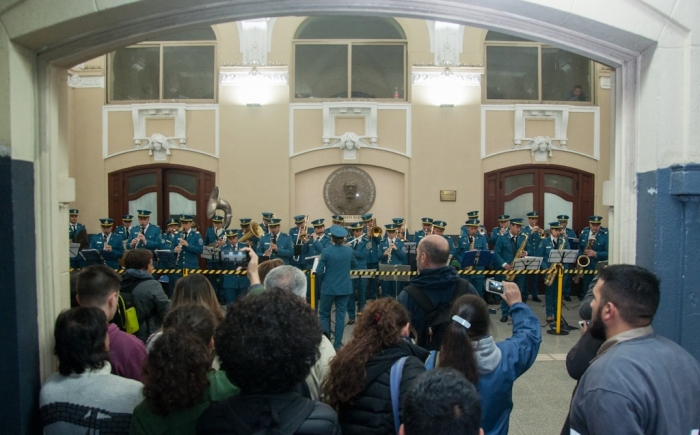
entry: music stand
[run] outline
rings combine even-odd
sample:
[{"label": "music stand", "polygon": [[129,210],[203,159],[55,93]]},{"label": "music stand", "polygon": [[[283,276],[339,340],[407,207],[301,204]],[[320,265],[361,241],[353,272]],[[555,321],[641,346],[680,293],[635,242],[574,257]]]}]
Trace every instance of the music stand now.
[{"label": "music stand", "polygon": [[[382,264],[378,264],[379,272],[410,272],[412,268],[408,265]],[[404,275],[392,274],[389,279],[381,279],[384,281],[393,281],[393,285],[395,294],[395,297],[398,297],[397,286],[397,282],[400,281],[404,282],[406,281],[410,281],[412,275],[408,274]]]},{"label": "music stand", "polygon": [[220,248],[217,246],[204,246],[203,249],[203,253],[202,251],[201,257],[207,260],[209,260],[213,262],[220,262],[218,253],[219,255]]},{"label": "music stand", "polygon": [[462,268],[465,268],[471,266],[477,267],[480,266],[486,267],[490,266],[494,255],[491,251],[487,250],[477,250],[475,251],[469,251],[464,253],[461,260],[461,264]]},{"label": "music stand", "polygon": [[85,266],[96,265],[102,265],[106,263],[104,259],[98,250],[94,249],[85,249],[80,251],[80,255],[85,261]]},{"label": "music stand", "polygon": [[528,256],[522,258],[516,259],[513,265],[513,270],[518,271],[539,270],[544,257],[532,257]]},{"label": "music stand", "polygon": [[159,268],[163,269],[166,268],[177,268],[175,254],[169,250],[155,250],[154,253]]},{"label": "music stand", "polygon": [[71,243],[73,242],[69,243],[69,257],[72,259],[78,257],[80,248],[80,244],[78,243]]},{"label": "music stand", "polygon": [[[562,298],[561,286],[557,285],[557,313],[560,324],[560,328],[552,327],[550,321],[550,330],[546,331],[548,334],[555,335],[568,335],[570,330],[579,329],[569,325],[563,317],[561,312]],[[578,251],[573,249],[551,249],[548,261],[551,264],[561,263],[562,265],[567,264],[573,264],[576,260]]]},{"label": "music stand", "polygon": [[579,244],[579,239],[577,238],[568,238],[569,244],[571,249],[576,250],[578,250]]}]

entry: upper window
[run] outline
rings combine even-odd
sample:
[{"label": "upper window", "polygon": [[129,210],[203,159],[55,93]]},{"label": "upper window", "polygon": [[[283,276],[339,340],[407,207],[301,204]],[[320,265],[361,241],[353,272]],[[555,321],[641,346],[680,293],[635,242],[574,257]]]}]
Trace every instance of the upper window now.
[{"label": "upper window", "polygon": [[145,41],[136,45],[116,50],[108,55],[109,78],[108,93],[108,102],[195,100],[211,101],[215,100],[216,78],[215,70],[216,60],[216,37],[210,26],[197,28]]},{"label": "upper window", "polygon": [[374,17],[333,16],[329,17],[313,17],[304,21],[297,31],[294,43],[294,85],[293,94],[296,99],[331,99],[335,98],[380,99],[405,99],[406,79],[406,42],[405,35],[396,21],[390,18]]},{"label": "upper window", "polygon": [[486,100],[526,101],[531,102],[592,102],[593,61],[582,56],[547,45],[496,32],[488,31],[485,42],[486,64]]}]

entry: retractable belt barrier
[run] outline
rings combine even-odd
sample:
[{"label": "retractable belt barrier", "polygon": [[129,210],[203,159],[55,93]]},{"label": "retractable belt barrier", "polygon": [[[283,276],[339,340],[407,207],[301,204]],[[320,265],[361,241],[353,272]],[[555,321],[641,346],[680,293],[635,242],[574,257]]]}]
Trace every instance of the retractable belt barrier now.
[{"label": "retractable belt barrier", "polygon": [[[247,275],[246,269],[240,270],[224,270],[202,269],[154,269],[152,274],[193,274],[216,275]],[[549,270],[526,270],[518,271],[496,270],[458,270],[459,275],[483,275],[487,276],[504,275],[534,275],[547,274]],[[357,271],[350,271],[350,276],[410,276],[417,275],[418,271],[373,271],[359,270]],[[579,271],[572,269],[563,271],[564,274],[593,275],[599,273],[595,270],[587,271]],[[114,270],[122,274],[125,269]],[[70,272],[79,269],[69,269]],[[308,270],[303,273],[308,274]]]}]

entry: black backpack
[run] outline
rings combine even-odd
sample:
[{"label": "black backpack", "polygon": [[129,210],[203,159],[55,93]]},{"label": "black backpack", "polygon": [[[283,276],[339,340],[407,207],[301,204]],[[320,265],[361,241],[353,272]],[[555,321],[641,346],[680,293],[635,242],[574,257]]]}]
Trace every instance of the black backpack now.
[{"label": "black backpack", "polygon": [[453,294],[449,302],[441,302],[436,306],[423,292],[420,288],[410,285],[404,288],[408,294],[421,308],[426,313],[422,325],[415,325],[418,333],[418,345],[428,350],[440,350],[441,343],[445,332],[451,320],[449,316],[454,300],[459,297],[468,294],[477,294],[472,285],[466,280],[460,279],[453,290]]},{"label": "black backpack", "polygon": [[[314,410],[314,401],[297,396],[292,401],[280,414],[269,400],[244,401],[241,397],[230,399],[225,402],[224,414],[231,434],[240,435],[292,435],[298,430]],[[241,416],[254,414],[258,414],[258,421],[251,427]]]}]

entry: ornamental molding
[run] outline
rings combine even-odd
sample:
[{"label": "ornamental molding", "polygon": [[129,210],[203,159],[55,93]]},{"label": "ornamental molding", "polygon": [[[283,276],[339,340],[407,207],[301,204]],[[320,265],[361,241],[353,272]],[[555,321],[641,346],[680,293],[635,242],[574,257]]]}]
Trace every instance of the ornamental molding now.
[{"label": "ornamental molding", "polygon": [[68,86],[72,88],[105,88],[105,77],[102,75],[89,75],[69,74],[67,81]]},{"label": "ornamental molding", "polygon": [[[377,125],[377,103],[351,102],[345,103],[323,103],[323,136],[322,140],[324,148],[330,148],[337,147],[341,149],[344,160],[357,160],[357,151],[362,147],[378,148]],[[364,120],[365,127],[365,131],[361,134],[353,132],[345,132],[340,135],[335,135],[336,127],[336,118],[360,118]]]},{"label": "ornamental molding", "polygon": [[426,24],[428,28],[430,43],[430,49],[434,56],[434,61],[435,65],[446,66],[459,65],[459,55],[463,52],[463,43],[465,26],[457,24],[437,21],[426,20]]},{"label": "ornamental molding", "polygon": [[428,66],[414,66],[412,69],[412,83],[415,85],[427,85],[447,83],[460,85],[473,86],[481,86],[481,78],[484,73],[484,68],[480,67],[450,67]]},{"label": "ornamental molding", "polygon": [[220,67],[219,78],[219,84],[225,86],[247,84],[253,82],[259,82],[274,85],[288,85],[288,66],[224,66]]},{"label": "ornamental molding", "polygon": [[255,65],[263,65],[267,64],[267,53],[271,51],[272,31],[276,18],[260,18],[262,19],[246,20],[236,22],[239,36],[239,44],[244,64]]}]

